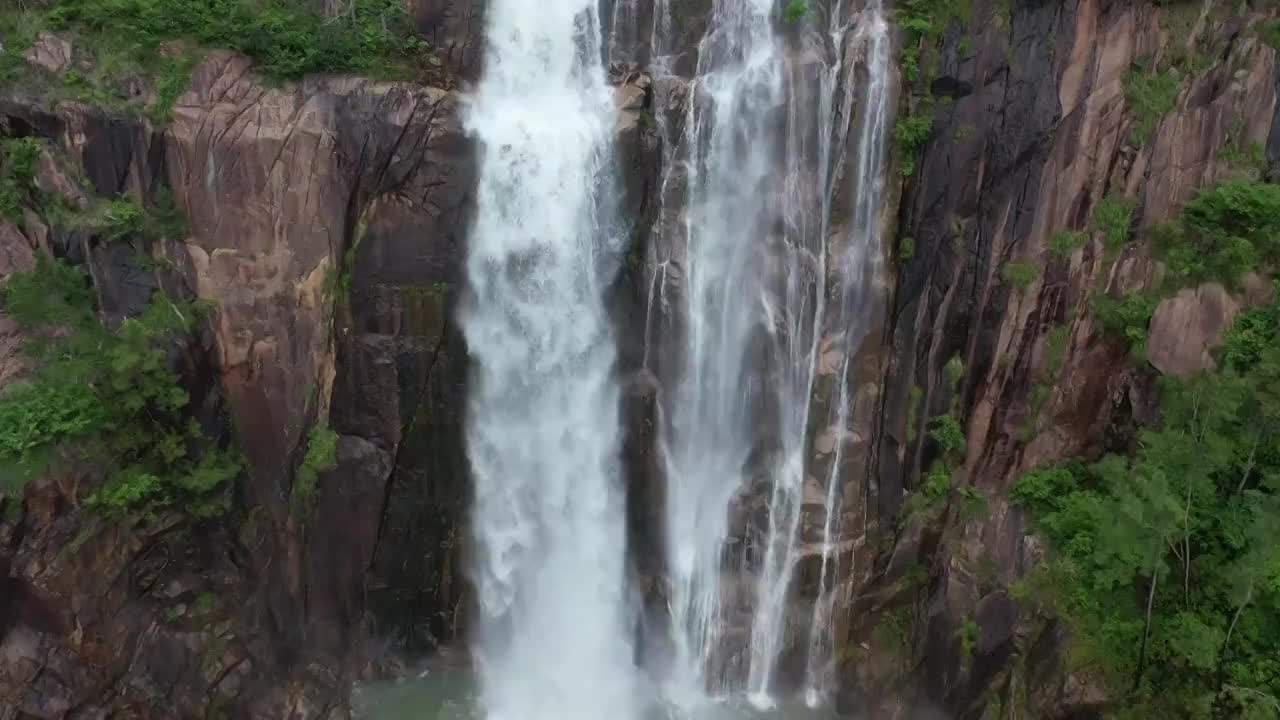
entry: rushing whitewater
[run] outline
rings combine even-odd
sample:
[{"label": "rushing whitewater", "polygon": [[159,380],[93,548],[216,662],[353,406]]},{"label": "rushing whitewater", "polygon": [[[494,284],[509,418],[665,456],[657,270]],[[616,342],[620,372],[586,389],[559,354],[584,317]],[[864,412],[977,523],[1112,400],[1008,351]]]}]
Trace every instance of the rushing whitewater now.
[{"label": "rushing whitewater", "polygon": [[629,720],[636,716],[625,568],[624,501],[619,469],[619,394],[613,374],[614,349],[601,297],[621,241],[616,231],[610,168],[613,106],[601,63],[600,29],[595,0],[493,0],[488,9],[486,70],[465,120],[481,145],[477,216],[471,233],[467,269],[470,296],[461,319],[474,364],[467,433],[475,490],[473,520],[477,552],[475,572],[481,615],[476,653],[483,711],[494,720]]}]

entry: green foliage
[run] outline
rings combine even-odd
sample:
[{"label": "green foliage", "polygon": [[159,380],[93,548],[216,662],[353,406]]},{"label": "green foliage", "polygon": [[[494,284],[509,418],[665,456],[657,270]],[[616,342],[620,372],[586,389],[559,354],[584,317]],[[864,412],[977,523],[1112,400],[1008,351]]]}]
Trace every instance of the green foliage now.
[{"label": "green foliage", "polygon": [[1168,70],[1150,72],[1138,66],[1127,74],[1124,81],[1126,98],[1136,114],[1136,122],[1133,131],[1133,139],[1140,147],[1148,142],[1160,118],[1174,108],[1181,85],[1181,81],[1175,72]]},{"label": "green foliage", "polygon": [[211,517],[228,508],[230,482],[240,470],[238,462],[227,454],[202,449],[202,431],[186,412],[188,396],[166,364],[167,348],[194,325],[194,311],[158,295],[140,316],[124,319],[114,333],[99,325],[92,306],[93,295],[83,272],[42,255],[33,271],[13,274],[3,294],[5,312],[35,337],[26,348],[35,355],[36,369],[29,381],[12,385],[0,393],[0,463],[30,466],[53,457],[102,469],[107,479],[104,485],[87,498],[87,504],[110,515],[149,514],[171,506],[197,517]]},{"label": "green foliage", "polygon": [[953,416],[948,414],[935,417],[931,423],[930,436],[940,447],[945,455],[957,451],[963,450],[965,443],[965,437],[959,421]]},{"label": "green foliage", "polygon": [[1034,262],[1027,260],[1012,260],[1005,263],[1001,273],[1002,277],[1013,286],[1021,290],[1027,290],[1040,275],[1039,266]]},{"label": "green foliage", "polygon": [[16,223],[22,221],[22,209],[31,202],[37,190],[34,183],[36,162],[42,149],[39,141],[33,138],[0,139],[0,218]]},{"label": "green foliage", "polygon": [[944,374],[949,384],[955,391],[959,392],[959,384],[963,377],[965,368],[963,362],[958,355],[953,355],[943,367]]},{"label": "green foliage", "polygon": [[202,46],[236,49],[256,59],[261,70],[273,78],[288,79],[319,72],[345,72],[380,75],[396,74],[401,63],[421,58],[422,45],[411,33],[403,5],[396,0],[355,0],[344,17],[328,19],[308,10],[304,3],[287,0],[120,0],[64,0],[56,4],[48,16],[52,27],[73,29],[107,38],[126,38],[143,53],[156,53],[165,41],[180,39]]},{"label": "green foliage", "polygon": [[1262,41],[1273,48],[1280,50],[1280,19],[1272,19],[1258,24],[1258,30],[1259,36]]},{"label": "green foliage", "polygon": [[1094,208],[1091,218],[1090,229],[1102,234],[1105,246],[1109,254],[1113,254],[1121,249],[1129,240],[1133,212],[1136,206],[1135,201],[1122,195],[1108,194]]},{"label": "green foliage", "polygon": [[1216,279],[1231,286],[1250,270],[1271,270],[1280,264],[1280,186],[1254,180],[1244,179],[1224,182],[1199,192],[1184,208],[1178,223],[1161,227],[1155,234],[1156,250],[1168,269],[1166,281],[1174,288]]},{"label": "green foliage", "polygon": [[808,3],[804,0],[790,0],[784,9],[783,14],[785,21],[790,24],[796,24],[805,18],[809,12]]},{"label": "green foliage", "polygon": [[111,242],[133,239],[179,238],[186,231],[180,215],[172,205],[172,195],[166,192],[159,195],[153,208],[144,207],[131,197],[125,196],[99,202],[87,211],[73,213],[65,219],[71,226],[90,231],[104,240]]},{"label": "green foliage", "polygon": [[881,616],[875,628],[875,634],[879,644],[887,649],[902,662],[906,663],[911,657],[913,638],[913,629],[915,622],[915,611],[913,605],[905,605],[898,608]]},{"label": "green foliage", "polygon": [[929,437],[936,443],[938,450],[938,457],[931,463],[920,484],[919,491],[913,494],[908,500],[907,514],[920,511],[931,513],[938,511],[957,491],[953,481],[953,472],[962,460],[965,443],[965,437],[959,420],[950,414],[933,417],[929,425]]},{"label": "green foliage", "polygon": [[978,517],[986,513],[989,509],[989,502],[987,498],[979,489],[971,485],[958,488],[957,493],[961,515],[967,519]]},{"label": "green foliage", "polygon": [[947,25],[954,20],[966,20],[970,14],[969,0],[904,0],[895,6],[898,24],[904,35],[899,58],[899,67],[908,86],[907,107],[900,112],[894,133],[900,156],[900,172],[905,178],[915,174],[916,153],[928,139],[932,123],[932,96],[924,91],[932,81],[938,63],[939,45]]},{"label": "green foliage", "polygon": [[906,429],[906,438],[908,444],[913,443],[916,437],[916,426],[919,419],[919,413],[923,398],[923,390],[919,385],[913,383],[908,390]]},{"label": "green foliage", "polygon": [[1260,143],[1249,143],[1243,146],[1236,142],[1228,142],[1219,153],[1219,159],[1229,167],[1242,174],[1249,179],[1260,180],[1265,172],[1266,166],[1265,146]]},{"label": "green foliage", "polygon": [[[43,4],[0,9],[0,30],[6,41],[0,57],[0,83],[49,75],[25,66],[21,56],[40,29],[75,34],[77,50],[91,57],[90,70],[73,67],[62,76],[37,87],[50,101],[69,98],[112,109],[143,105],[147,116],[158,125],[171,121],[174,104],[187,87],[192,68],[204,48],[230,48],[254,57],[259,71],[273,80],[294,79],[312,73],[347,73],[396,78],[406,77],[431,61],[429,46],[415,33],[401,0],[353,0],[338,17],[322,17],[307,0],[52,0]],[[132,90],[138,79],[149,79],[155,93],[141,101]]]},{"label": "green foliage", "polygon": [[156,61],[156,66],[152,73],[155,81],[155,100],[146,110],[147,117],[156,125],[165,126],[173,120],[173,110],[178,99],[186,90],[198,58],[195,54],[185,53],[166,59],[162,62]]},{"label": "green foliage", "polygon": [[11,275],[3,293],[5,313],[16,322],[30,328],[42,326],[60,326],[78,329],[90,328],[96,322],[92,308],[94,296],[84,272],[40,253],[32,272],[15,273]]},{"label": "green foliage", "polygon": [[305,524],[314,509],[320,473],[333,469],[337,464],[337,446],[338,434],[323,425],[313,429],[308,437],[306,450],[303,461],[299,467],[291,493],[291,504],[295,512]]},{"label": "green foliage", "polygon": [[1071,332],[1069,325],[1054,326],[1046,335],[1043,350],[1043,369],[1041,378],[1031,387],[1027,397],[1027,414],[1019,429],[1019,434],[1024,441],[1028,441],[1034,437],[1040,426],[1041,412],[1052,396],[1055,382],[1069,351]]},{"label": "green foliage", "polygon": [[932,116],[925,113],[913,115],[908,114],[897,119],[894,129],[894,137],[901,156],[901,174],[906,177],[915,173],[915,156],[927,141],[930,135],[932,124]]},{"label": "green foliage", "polygon": [[960,653],[962,668],[967,671],[971,663],[976,650],[979,633],[979,626],[970,618],[966,618],[961,624],[956,633],[960,646]]},{"label": "green foliage", "polygon": [[1052,254],[1058,257],[1068,257],[1077,249],[1084,246],[1087,241],[1087,234],[1077,231],[1061,230],[1054,234],[1050,240],[1049,245],[1049,249]]},{"label": "green foliage", "polygon": [[1145,357],[1145,345],[1150,321],[1159,302],[1151,293],[1133,292],[1116,299],[1105,296],[1095,296],[1092,300],[1092,308],[1103,329],[1108,335],[1121,338],[1127,341],[1135,357]]},{"label": "green foliage", "polygon": [[1167,380],[1162,391],[1163,427],[1142,432],[1132,456],[1109,455],[1092,465],[1073,463],[1027,472],[1009,492],[1012,502],[1028,511],[1051,549],[1048,559],[1018,590],[1021,600],[1036,602],[1068,624],[1074,638],[1072,664],[1093,670],[1112,687],[1119,717],[1172,717],[1187,718],[1266,717],[1280,695],[1280,659],[1274,654],[1274,639],[1280,631],[1280,436],[1280,310],[1279,304],[1242,314],[1230,333],[1220,369],[1185,382]]},{"label": "green foliage", "polygon": [[1044,356],[1045,374],[1050,380],[1055,379],[1062,367],[1070,347],[1071,328],[1068,324],[1054,326],[1046,336]]},{"label": "green foliage", "polygon": [[904,236],[900,238],[898,248],[898,257],[901,262],[905,262],[909,261],[914,257],[915,251],[915,239],[909,236]]},{"label": "green foliage", "polygon": [[[1266,355],[1280,333],[1280,305],[1274,304],[1251,309],[1237,316],[1227,334],[1225,340],[1225,360],[1230,366],[1247,368],[1256,366]],[[1280,298],[1280,283],[1274,290],[1276,297]]]}]

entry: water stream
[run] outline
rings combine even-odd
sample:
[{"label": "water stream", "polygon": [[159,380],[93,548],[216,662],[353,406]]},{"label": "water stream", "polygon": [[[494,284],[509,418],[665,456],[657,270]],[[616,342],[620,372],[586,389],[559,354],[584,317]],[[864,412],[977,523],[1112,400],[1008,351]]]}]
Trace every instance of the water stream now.
[{"label": "water stream", "polygon": [[[357,717],[519,720],[617,720],[823,717],[834,679],[834,619],[839,604],[844,508],[843,437],[851,416],[850,362],[871,322],[890,111],[890,40],[879,0],[854,13],[844,0],[815,1],[799,25],[785,20],[778,0],[714,0],[690,78],[675,78],[675,32],[681,27],[668,0],[613,0],[604,26],[596,0],[489,0],[484,77],[469,97],[465,123],[480,149],[476,213],[465,266],[469,293],[460,317],[473,362],[466,436],[476,492],[472,518],[478,606],[473,673],[452,671],[368,689]],[[678,118],[656,113],[664,163],[655,231],[678,234],[649,278],[645,366],[652,361],[654,316],[667,314],[676,351],[655,364],[663,389],[656,447],[666,485],[664,526],[667,633],[672,656],[660,668],[635,661],[636,608],[629,582],[615,343],[603,298],[627,242],[627,219],[616,214],[613,102],[603,61],[644,62],[652,77],[687,87]],[[821,562],[813,606],[796,604],[796,567],[804,556]],[[786,654],[799,660],[804,677],[796,694],[779,688],[779,668]],[[814,465],[815,436],[836,432],[832,458]],[[831,216],[837,204],[849,209],[837,233]],[[835,351],[839,369],[819,367]],[[822,372],[838,376],[820,390]],[[853,196],[837,203],[837,188]]]},{"label": "water stream", "polygon": [[466,267],[470,295],[461,319],[474,364],[466,435],[476,491],[472,519],[478,554],[475,573],[480,610],[476,655],[480,703],[493,720],[628,720],[637,716],[625,568],[624,500],[619,471],[620,424],[613,341],[601,298],[623,239],[618,235],[610,173],[614,108],[601,63],[600,26],[593,0],[492,0],[488,10],[487,69],[466,113],[466,126],[480,144],[480,181]]}]

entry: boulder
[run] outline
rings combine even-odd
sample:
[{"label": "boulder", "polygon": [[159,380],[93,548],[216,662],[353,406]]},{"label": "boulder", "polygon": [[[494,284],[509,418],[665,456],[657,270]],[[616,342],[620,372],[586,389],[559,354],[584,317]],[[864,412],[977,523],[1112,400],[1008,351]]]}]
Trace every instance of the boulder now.
[{"label": "boulder", "polygon": [[1228,330],[1241,307],[1222,285],[1217,283],[1207,283],[1195,288],[1187,288],[1160,303],[1153,314],[1149,329],[1147,356],[1149,362],[1163,373],[1185,379],[1195,374],[1216,367],[1211,351],[1221,345]]}]

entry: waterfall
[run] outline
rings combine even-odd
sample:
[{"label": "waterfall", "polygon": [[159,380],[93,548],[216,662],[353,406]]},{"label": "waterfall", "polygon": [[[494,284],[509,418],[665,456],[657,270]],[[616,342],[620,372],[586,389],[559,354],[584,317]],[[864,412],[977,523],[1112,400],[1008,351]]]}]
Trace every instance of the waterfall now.
[{"label": "waterfall", "polygon": [[[849,426],[850,399],[848,389],[850,360],[858,350],[872,312],[873,285],[881,252],[880,211],[884,201],[884,170],[890,112],[889,78],[891,63],[889,31],[878,0],[873,0],[861,14],[854,40],[854,50],[866,67],[866,80],[859,86],[857,126],[853,148],[854,167],[852,207],[847,245],[838,252],[839,302],[835,318],[842,326],[844,350],[833,408],[833,426],[837,435],[827,479],[821,547],[821,571],[811,620],[806,658],[805,700],[811,707],[820,703],[830,684],[834,661],[832,656],[836,593],[832,585],[838,578],[838,567],[833,568],[833,542],[842,529],[839,523],[843,510],[840,470],[845,444],[841,436]],[[837,48],[843,41],[843,30],[837,32]]]},{"label": "waterfall", "polygon": [[614,216],[611,157],[614,111],[601,62],[601,28],[594,0],[493,0],[488,10],[486,70],[466,114],[466,126],[480,144],[477,210],[466,265],[469,294],[461,320],[474,365],[466,431],[475,491],[472,521],[476,546],[474,573],[481,615],[475,651],[482,703],[488,717],[498,720],[629,720],[637,716],[625,570],[624,498],[618,458],[620,443],[619,392],[613,372],[615,350],[601,295],[623,242]]},{"label": "waterfall", "polygon": [[700,45],[697,75],[690,92],[682,139],[685,180],[683,260],[679,314],[684,335],[678,375],[670,389],[661,444],[668,484],[666,529],[673,638],[679,665],[676,674],[697,689],[725,689],[727,670],[717,666],[726,595],[738,592],[722,587],[722,556],[729,531],[729,506],[744,484],[753,447],[753,419],[762,389],[750,352],[767,320],[763,260],[759,241],[772,223],[770,178],[776,164],[769,117],[783,102],[781,55],[771,28],[772,0],[715,0],[710,26]]},{"label": "waterfall", "polygon": [[[854,48],[845,47],[851,23],[844,0],[815,6],[791,36],[801,47],[787,51],[779,32],[778,4],[769,0],[716,0],[699,52],[677,150],[668,147],[662,199],[669,184],[684,190],[679,203],[682,256],[657,264],[649,301],[674,305],[681,342],[673,377],[666,378],[660,446],[667,476],[667,542],[672,630],[679,676],[714,694],[742,687],[756,707],[772,707],[778,663],[792,631],[808,631],[808,645],[799,648],[806,669],[805,694],[817,698],[827,683],[820,677],[829,663],[833,543],[840,531],[840,441],[822,483],[809,475],[815,421],[834,424],[842,438],[848,422],[847,368],[865,330],[879,243],[878,224],[888,111],[889,41],[878,1],[858,15]],[[809,628],[789,628],[794,572],[800,555],[806,499],[825,511],[820,547],[822,570]],[[837,166],[846,152],[854,153],[849,237],[829,237]],[[814,417],[819,353],[832,351],[835,342],[844,354],[839,381],[825,392],[831,408],[826,417]],[[856,62],[845,60],[850,50],[866,61],[867,80],[854,90]],[[748,641],[726,637],[746,611]],[[851,149],[847,141],[856,94],[859,119]],[[666,34],[655,15],[652,48],[659,48]],[[654,66],[669,69],[656,50]]]}]

